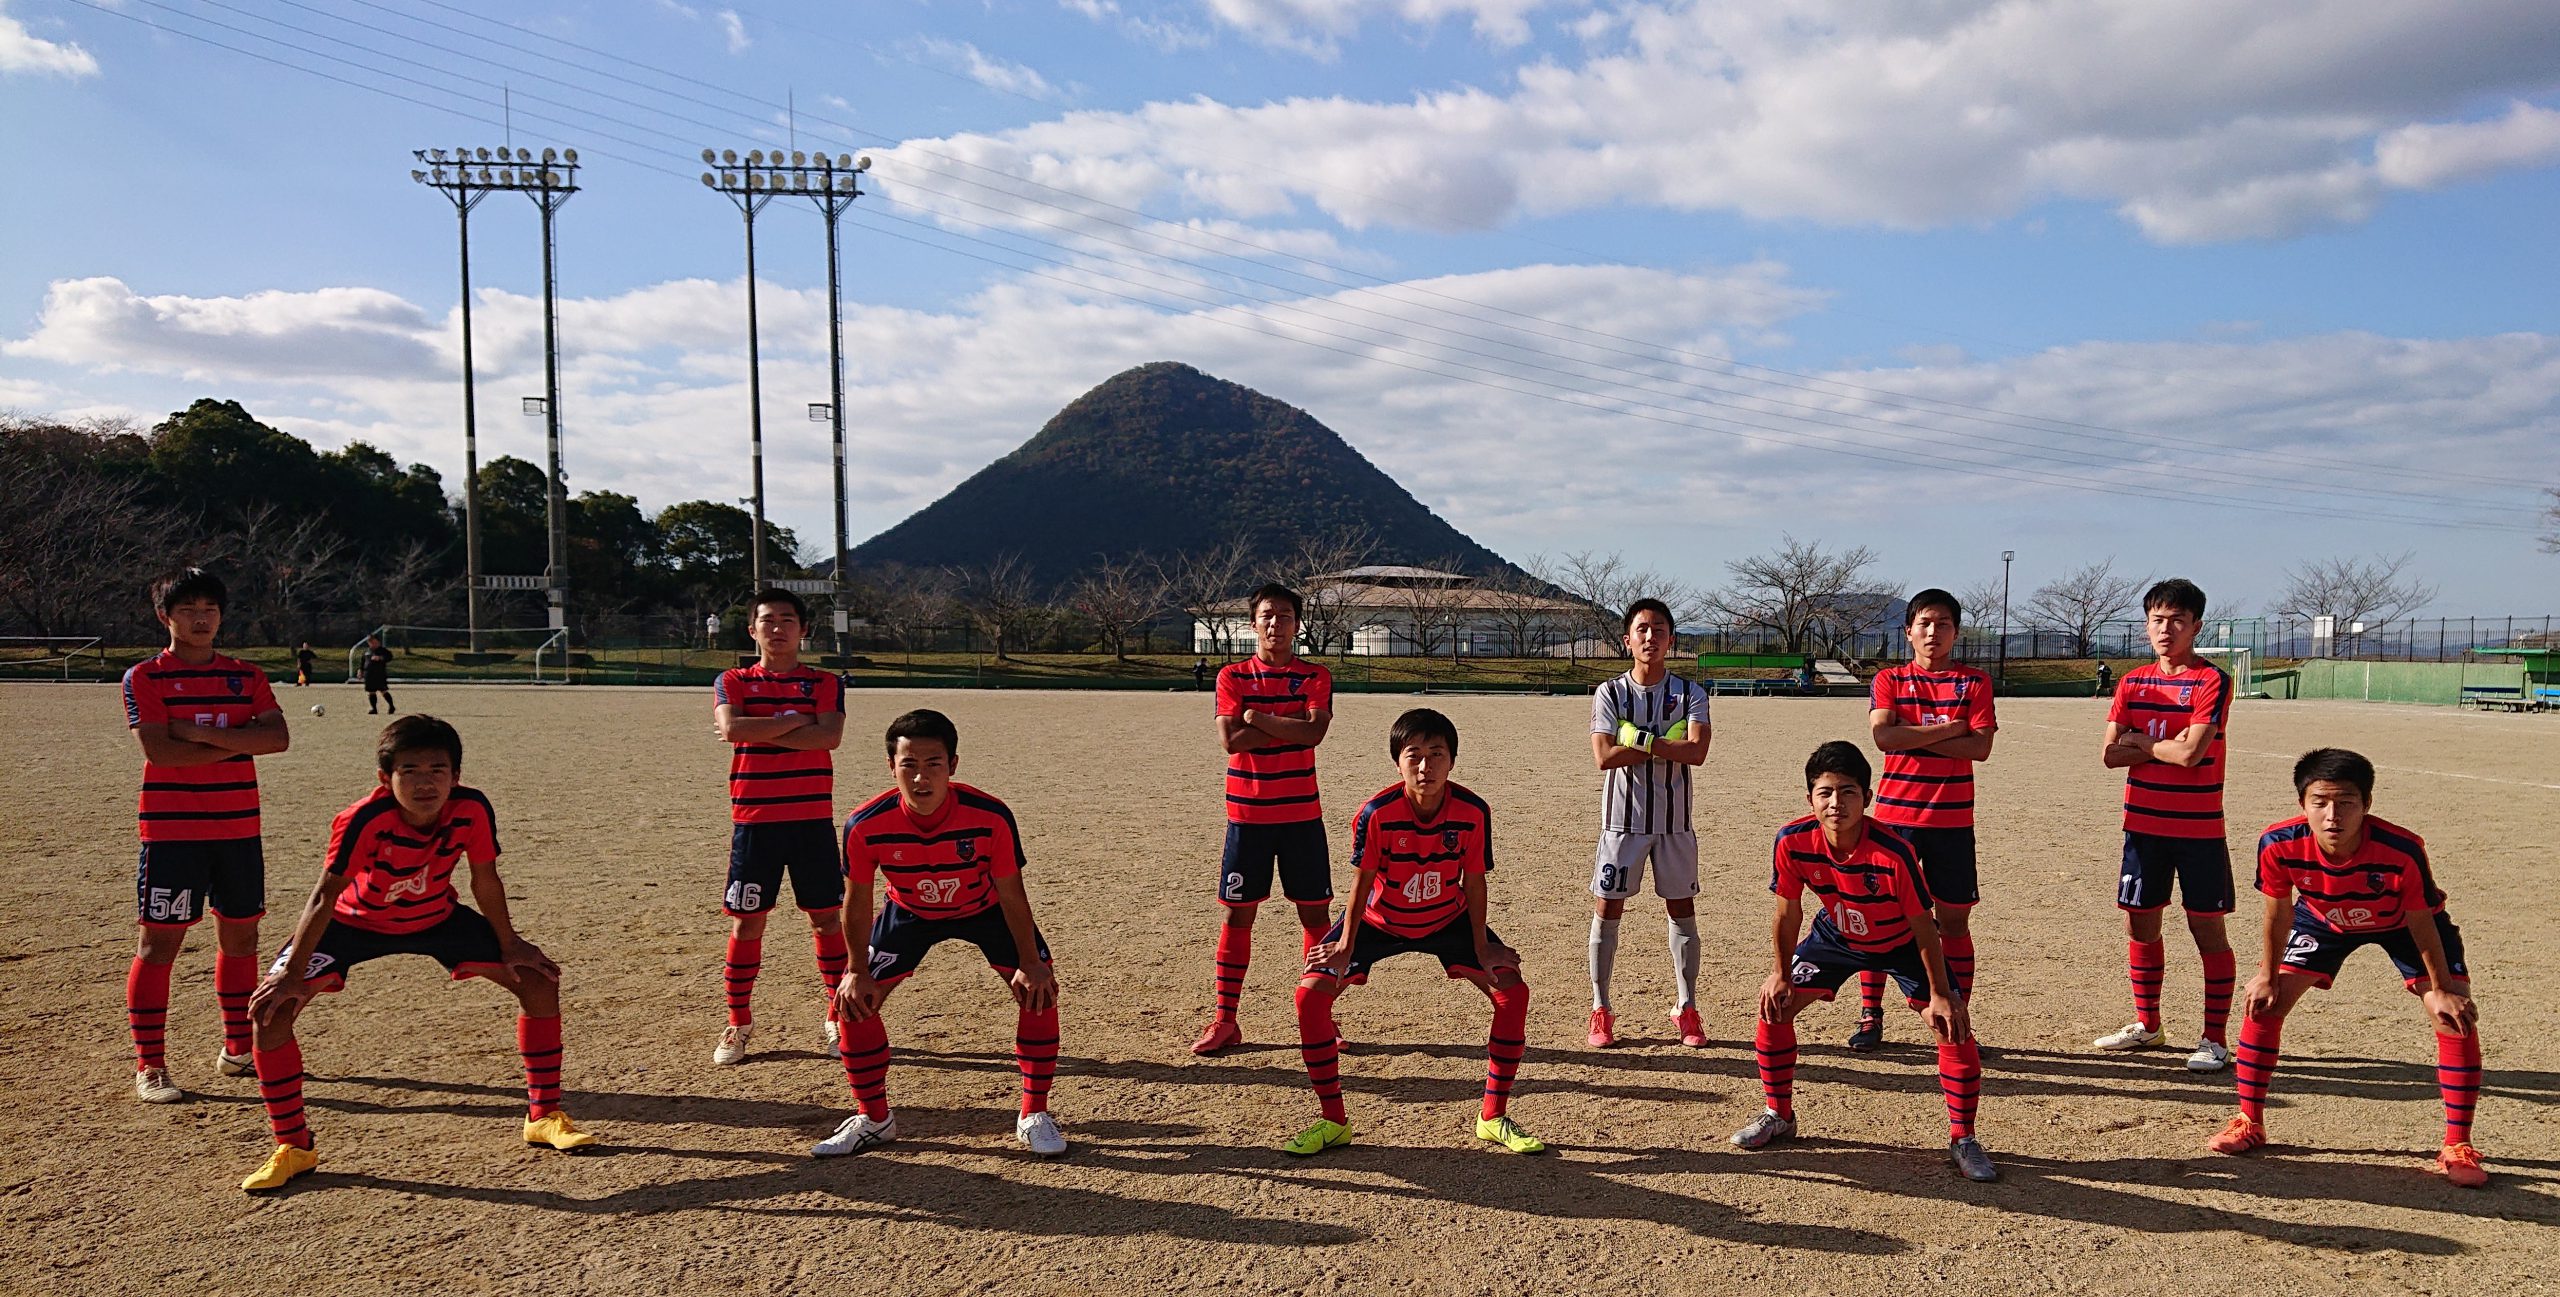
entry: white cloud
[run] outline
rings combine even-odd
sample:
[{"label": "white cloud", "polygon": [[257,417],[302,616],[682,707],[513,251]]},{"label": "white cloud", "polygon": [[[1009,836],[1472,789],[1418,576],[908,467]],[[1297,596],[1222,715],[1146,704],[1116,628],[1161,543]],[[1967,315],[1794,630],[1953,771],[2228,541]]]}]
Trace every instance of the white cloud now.
[{"label": "white cloud", "polygon": [[724,33],[728,52],[733,55],[743,53],[752,43],[740,16],[735,10],[723,9],[716,14]]},{"label": "white cloud", "polygon": [[2389,132],[2378,142],[2375,152],[2376,169],[2382,182],[2401,188],[2429,189],[2505,170],[2549,165],[2560,158],[2560,112],[2519,101],[2514,102],[2505,116],[2491,121],[2412,125]]},{"label": "white cloud", "polygon": [[1329,53],[1337,41],[1352,35],[1372,16],[1387,16],[1418,27],[1429,27],[1456,16],[1470,19],[1475,34],[1487,43],[1503,47],[1519,46],[1530,37],[1527,15],[1553,0],[1205,0],[1205,7],[1219,21],[1263,43],[1321,54]]},{"label": "white cloud", "polygon": [[241,297],[141,296],[113,277],[58,281],[50,286],[37,328],[26,338],[0,343],[0,354],[97,369],[170,373],[201,380],[251,379],[324,382],[339,378],[424,377],[435,372],[435,350],[425,335],[429,317],[404,299],[372,288],[333,288],[307,292],[263,292]]},{"label": "white cloud", "polygon": [[76,77],[95,76],[100,66],[92,55],[76,43],[49,41],[36,36],[5,12],[0,12],[0,75],[19,73]]},{"label": "white cloud", "polygon": [[967,77],[982,86],[995,91],[1037,99],[1054,100],[1062,97],[1058,89],[1038,72],[1026,65],[988,55],[972,43],[927,37],[909,43],[913,55],[926,62]]}]

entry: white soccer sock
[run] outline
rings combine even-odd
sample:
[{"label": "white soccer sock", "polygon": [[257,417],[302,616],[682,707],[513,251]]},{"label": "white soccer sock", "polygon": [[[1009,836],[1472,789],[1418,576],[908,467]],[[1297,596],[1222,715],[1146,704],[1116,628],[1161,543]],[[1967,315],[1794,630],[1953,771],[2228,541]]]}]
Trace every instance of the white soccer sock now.
[{"label": "white soccer sock", "polygon": [[1691,916],[1673,916],[1668,919],[1668,944],[1677,990],[1676,1010],[1694,1007],[1699,963],[1698,936],[1695,917]]},{"label": "white soccer sock", "polygon": [[1610,1009],[1609,990],[1617,947],[1620,920],[1594,915],[1590,929],[1589,966],[1595,1009]]}]

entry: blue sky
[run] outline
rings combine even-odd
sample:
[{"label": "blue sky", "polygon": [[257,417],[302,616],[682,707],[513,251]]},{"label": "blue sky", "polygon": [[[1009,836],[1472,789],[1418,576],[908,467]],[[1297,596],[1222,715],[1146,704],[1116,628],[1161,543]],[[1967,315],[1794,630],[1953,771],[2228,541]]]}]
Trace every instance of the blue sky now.
[{"label": "blue sky", "polygon": [[[845,225],[857,541],[1026,439],[1056,407],[1130,363],[1180,359],[1308,408],[1459,526],[1508,555],[1602,549],[1699,584],[1785,533],[1877,548],[1894,583],[1965,586],[2016,548],[2022,588],[2111,555],[2122,569],[2194,575],[2223,601],[2261,609],[2301,560],[2409,551],[2448,615],[2560,610],[2560,562],[2533,543],[2544,488],[2560,485],[2560,336],[2552,330],[2560,164],[2560,7],[2486,0],[2452,9],[2325,0],[2251,6],[2147,0],[1882,6],[1812,0],[1711,8],[1505,0],[1029,0],[967,5],[370,0],[0,0],[0,144],[22,178],[0,201],[0,409],[151,420],[201,394],[224,395],[323,445],[359,438],[460,473],[451,209],[407,178],[413,146],[576,145],[588,165],[561,233],[571,487],[628,491],[649,505],[746,494],[742,263],[737,213],[695,181],[698,148],[791,146],[872,155],[874,187]],[[805,201],[784,199],[759,223],[771,509],[813,543],[832,528],[822,432],[800,410],[826,392],[822,239]],[[496,195],[473,222],[485,455],[540,451],[513,398],[540,389],[537,246],[531,204]]]}]

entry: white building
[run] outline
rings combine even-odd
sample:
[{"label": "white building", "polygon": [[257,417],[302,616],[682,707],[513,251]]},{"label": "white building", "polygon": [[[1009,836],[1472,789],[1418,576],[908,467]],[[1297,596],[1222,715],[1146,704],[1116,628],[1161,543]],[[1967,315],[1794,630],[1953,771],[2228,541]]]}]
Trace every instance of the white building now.
[{"label": "white building", "polygon": [[[1310,577],[1299,593],[1305,601],[1300,651],[1314,656],[1341,651],[1364,656],[1540,656],[1591,630],[1593,611],[1573,600],[1478,588],[1475,578],[1441,570],[1401,565],[1371,565]],[[1194,622],[1193,651],[1204,654],[1240,654],[1253,649],[1250,610],[1241,598],[1219,606]]]}]

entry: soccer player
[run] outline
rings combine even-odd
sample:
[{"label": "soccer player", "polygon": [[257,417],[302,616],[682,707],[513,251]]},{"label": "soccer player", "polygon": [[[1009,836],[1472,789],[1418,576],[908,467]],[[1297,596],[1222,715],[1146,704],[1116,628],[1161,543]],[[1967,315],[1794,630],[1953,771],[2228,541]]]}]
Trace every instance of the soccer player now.
[{"label": "soccer player", "polygon": [[1330,861],[1315,772],[1315,748],[1326,736],[1332,716],[1332,676],[1324,666],[1297,658],[1294,647],[1303,608],[1299,594],[1274,582],[1253,591],[1248,605],[1258,643],[1255,656],[1223,667],[1217,677],[1214,710],[1228,764],[1225,779],[1227,825],[1217,897],[1226,909],[1215,948],[1214,1015],[1192,1046],[1194,1054],[1212,1055],[1242,1042],[1237,1006],[1250,961],[1253,927],[1259,905],[1270,896],[1275,863],[1285,898],[1294,904],[1302,930],[1302,952],[1311,949],[1331,924]]},{"label": "soccer player", "polygon": [[[596,1143],[561,1107],[560,967],[512,927],[491,803],[483,793],[459,782],[463,741],[450,723],[417,713],[386,725],[377,747],[378,787],[333,820],[326,867],[285,946],[249,1001],[256,1024],[255,1070],[276,1146],[263,1166],[241,1182],[247,1192],[275,1191],[319,1163],[303,1105],[304,1063],[293,1027],[313,995],[342,990],[349,970],[372,959],[409,954],[432,956],[457,981],[478,976],[514,994],[522,1010],[516,1024],[529,1105],[521,1136],[528,1143],[567,1151]],[[477,911],[458,902],[452,873],[466,859]]]},{"label": "soccer player", "polygon": [[306,640],[301,642],[295,653],[296,663],[296,687],[306,687],[311,685],[316,655],[309,642]]},{"label": "soccer player", "polygon": [[[887,755],[895,786],[856,809],[844,823],[844,858],[849,887],[847,917],[870,930],[868,956],[841,980],[834,1003],[845,1027],[838,1052],[860,1109],[811,1149],[819,1158],[861,1153],[895,1138],[896,1124],[885,1093],[890,1051],[881,1010],[884,1001],[938,943],[951,939],[974,945],[1008,986],[1018,1006],[1015,1051],[1021,1085],[1015,1138],[1037,1155],[1055,1157],[1069,1147],[1047,1105],[1059,1049],[1057,989],[1048,949],[1036,926],[1021,874],[1026,862],[1015,819],[1003,801],[954,779],[958,762],[956,725],[940,712],[918,709],[895,718],[886,731]],[[874,879],[882,880],[888,895],[873,920]]]},{"label": "soccer player", "polygon": [[1518,970],[1519,958],[1488,926],[1486,877],[1493,866],[1489,806],[1481,797],[1448,779],[1460,746],[1455,725],[1439,711],[1415,708],[1400,715],[1390,730],[1387,748],[1402,778],[1365,802],[1354,821],[1356,881],[1352,906],[1308,954],[1307,970],[1295,994],[1302,1054],[1320,1105],[1320,1119],[1285,1143],[1282,1151],[1305,1157],[1351,1141],[1338,1068],[1340,1047],[1332,1005],[1345,986],[1365,984],[1371,968],[1385,958],[1409,952],[1433,955],[1450,978],[1468,980],[1492,1001],[1487,1080],[1476,1126],[1477,1137],[1514,1153],[1541,1153],[1546,1146],[1506,1115],[1509,1098],[1524,1050],[1529,991]]},{"label": "soccer player", "polygon": [[1706,757],[1711,740],[1708,693],[1702,687],[1668,672],[1675,631],[1667,604],[1658,599],[1644,598],[1631,603],[1622,620],[1623,643],[1633,663],[1628,671],[1595,690],[1590,720],[1593,762],[1604,775],[1602,822],[1590,891],[1596,897],[1590,931],[1588,965],[1593,998],[1587,1038],[1592,1047],[1609,1047],[1616,1039],[1610,987],[1624,906],[1642,885],[1648,859],[1654,870],[1654,891],[1667,908],[1669,953],[1677,991],[1672,1016],[1683,1044],[1696,1048],[1707,1043],[1694,996],[1700,953],[1694,906],[1699,887],[1698,847],[1692,821],[1693,771]]},{"label": "soccer player", "polygon": [[2480,1187],[2488,1177],[2469,1135],[2482,1075],[2482,1053],[2460,931],[2445,912],[2445,895],[2435,884],[2422,838],[2370,813],[2375,772],[2369,760],[2351,751],[2325,747],[2304,754],[2292,769],[2301,815],[2269,827],[2260,838],[2255,883],[2266,899],[2261,967],[2242,995],[2243,1024],[2235,1062],[2240,1113],[2208,1143],[2214,1151],[2239,1154],[2267,1144],[2264,1108],[2285,1018],[2308,990],[2328,988],[2348,955],[2375,944],[2391,958],[2408,990],[2418,995],[2436,1033],[2437,1077],[2445,1113],[2445,1132],[2435,1168],[2456,1186]]},{"label": "soccer player", "polygon": [[378,714],[377,701],[393,715],[398,713],[389,685],[387,673],[392,654],[378,637],[368,636],[361,667],[363,684],[368,698],[368,714]]},{"label": "soccer player", "polygon": [[2126,1051],[2161,1044],[2164,1038],[2159,1002],[2165,960],[2161,918],[2175,881],[2203,967],[2204,1019],[2202,1036],[2185,1065],[2199,1072],[2219,1071],[2231,1062],[2225,1031],[2237,968],[2224,923],[2236,900],[2223,817],[2225,742],[2232,692],[2228,675],[2192,650],[2206,606],[2205,592],[2182,578],[2155,583],[2144,595],[2147,634],[2157,660],[2122,677],[2109,712],[2101,755],[2105,768],[2126,770],[2119,905],[2126,913],[2135,1021],[2093,1042],[2101,1050]]},{"label": "soccer player", "polygon": [[[1875,792],[1873,818],[1892,827],[1919,854],[1944,955],[1957,998],[1969,1001],[1976,968],[1969,916],[1979,900],[1974,827],[1974,764],[1990,758],[1997,727],[1990,676],[1951,658],[1961,630],[1962,605],[1949,591],[1932,588],[1913,595],[1906,605],[1906,637],[1913,653],[1908,663],[1877,672],[1871,682],[1870,736],[1884,755],[1883,776]],[[1871,969],[1860,974],[1860,1015],[1846,1046],[1855,1051],[1872,1051],[1882,1043],[1885,972]]]},{"label": "soccer player", "polygon": [[[781,883],[787,872],[795,901],[811,924],[824,1000],[831,1006],[849,955],[842,925],[843,877],[833,822],[831,752],[839,745],[845,720],[840,677],[802,665],[798,653],[807,623],[806,605],[797,594],[777,588],[757,592],[751,603],[750,634],[760,653],[756,665],[724,671],[714,684],[714,725],[721,740],[734,746],[729,782],[733,824],[730,859],[723,904],[732,921],[725,952],[726,1024],[711,1059],[718,1066],[742,1061],[754,1034],[751,998],[758,975],[769,913],[781,902]],[[829,1047],[836,1045],[839,1027],[831,1007],[822,1027]]]},{"label": "soccer player", "polygon": [[124,673],[126,719],[145,757],[138,811],[139,860],[135,890],[140,937],[127,982],[128,1024],[136,1056],[135,1095],[145,1103],[178,1103],[185,1095],[170,1079],[165,1057],[165,1028],[173,968],[189,930],[209,908],[218,921],[214,981],[224,1037],[215,1062],[221,1075],[241,1076],[251,1071],[252,1033],[247,1001],[257,982],[258,929],[265,908],[256,757],[285,752],[290,740],[284,716],[267,679],[257,666],[214,652],[228,594],[220,579],[193,567],[155,582],[151,590],[154,612],[169,634],[168,648]]},{"label": "soccer player", "polygon": [[[1982,1068],[1965,1001],[1953,988],[1930,910],[1931,900],[1917,854],[1895,831],[1867,817],[1872,767],[1855,744],[1832,740],[1815,749],[1806,766],[1807,800],[1814,814],[1789,823],[1774,839],[1771,889],[1780,898],[1773,927],[1775,968],[1761,988],[1755,1044],[1766,1107],[1730,1139],[1735,1146],[1755,1150],[1792,1137],[1797,1130],[1792,1098],[1798,1038],[1792,1021],[1810,1003],[1831,1000],[1850,975],[1872,968],[1888,972],[1937,1038],[1939,1079],[1950,1124],[1949,1156],[1968,1179],[1996,1181],[1999,1172],[1973,1132]],[[1814,892],[1818,912],[1802,942],[1803,893]]]}]

